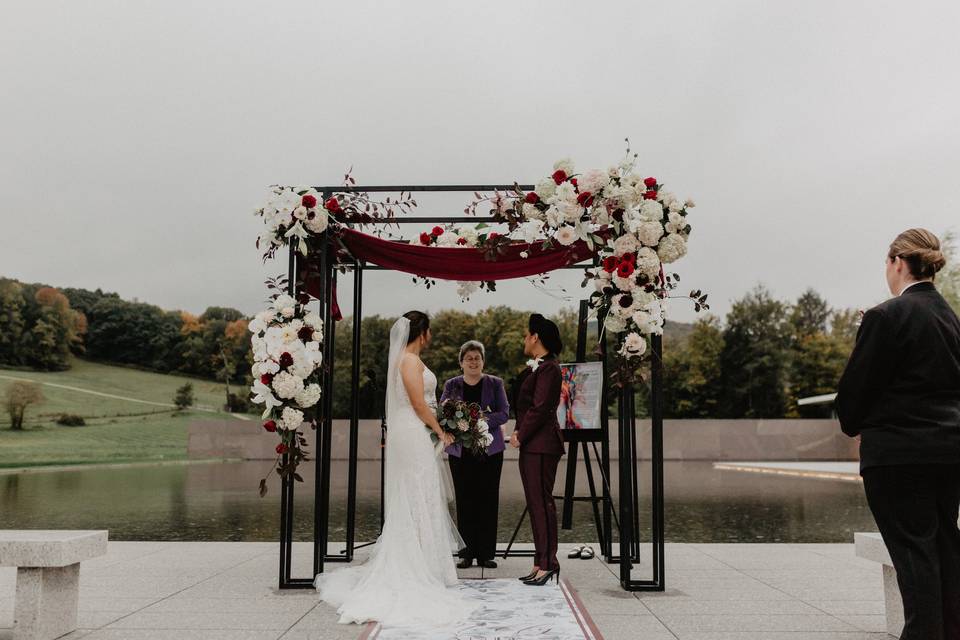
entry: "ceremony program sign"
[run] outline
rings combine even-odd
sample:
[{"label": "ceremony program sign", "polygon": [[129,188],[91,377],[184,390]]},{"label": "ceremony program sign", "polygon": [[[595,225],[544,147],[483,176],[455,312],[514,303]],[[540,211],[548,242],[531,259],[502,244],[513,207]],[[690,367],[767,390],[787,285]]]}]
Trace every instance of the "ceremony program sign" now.
[{"label": "ceremony program sign", "polygon": [[601,362],[586,362],[571,364],[561,364],[562,379],[561,398],[558,410],[558,421],[562,429],[601,429],[600,421],[603,375]]}]

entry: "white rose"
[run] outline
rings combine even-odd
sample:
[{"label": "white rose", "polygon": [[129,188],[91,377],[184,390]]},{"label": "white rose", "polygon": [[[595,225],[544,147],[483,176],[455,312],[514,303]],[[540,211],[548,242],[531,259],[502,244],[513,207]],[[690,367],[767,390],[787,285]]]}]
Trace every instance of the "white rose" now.
[{"label": "white rose", "polygon": [[621,333],[626,327],[626,321],[612,313],[608,313],[604,321],[604,325],[605,329],[613,333]]},{"label": "white rose", "polygon": [[283,189],[271,203],[279,213],[285,216],[291,215],[295,208],[301,204],[302,199],[291,189]]},{"label": "white rose", "polygon": [[662,308],[659,300],[655,299],[633,314],[632,319],[640,332],[646,334],[662,334],[663,320],[664,322]]},{"label": "white rose", "polygon": [[546,178],[536,185],[535,191],[542,200],[547,200],[555,195],[557,185],[552,178]]},{"label": "white rose", "polygon": [[668,206],[669,211],[673,212],[680,211],[685,207],[679,200],[673,200]]},{"label": "white rose", "polygon": [[281,338],[283,342],[288,344],[298,339],[298,334],[299,328],[294,326],[292,323],[281,326]]},{"label": "white rose", "polygon": [[585,192],[589,192],[593,194],[599,194],[602,189],[608,184],[609,180],[607,173],[596,169],[592,169],[583,173],[577,180],[579,189],[581,193]]},{"label": "white rose", "polygon": [[564,226],[557,231],[554,236],[558,243],[564,246],[571,246],[577,239],[577,233],[572,227]]},{"label": "white rose", "polygon": [[539,220],[543,219],[544,215],[534,204],[528,203],[524,203],[522,207],[522,213],[523,217],[527,220]]},{"label": "white rose", "polygon": [[281,308],[281,314],[285,318],[292,318],[295,314],[295,309],[292,305],[288,307]]},{"label": "white rose", "polygon": [[281,311],[285,308],[295,306],[296,302],[295,302],[294,298],[289,295],[285,294],[281,294],[274,300],[273,305],[276,310]]},{"label": "white rose", "polygon": [[572,160],[568,158],[563,158],[555,162],[553,167],[555,171],[560,170],[564,171],[569,178],[574,172],[574,164]]},{"label": "white rose", "polygon": [[[310,312],[303,319],[304,323],[312,328],[316,331],[321,329],[323,324],[323,320],[320,315],[315,312]],[[315,336],[316,339],[316,333]]]},{"label": "white rose", "polygon": [[648,247],[655,247],[664,233],[663,225],[659,221],[649,220],[644,220],[638,224],[637,233],[641,243]]},{"label": "white rose", "polygon": [[678,201],[676,195],[670,192],[660,191],[658,194],[658,200],[663,203],[664,206],[668,206],[673,203]]},{"label": "white rose", "polygon": [[686,226],[686,222],[685,218],[682,214],[675,212],[670,212],[668,215],[668,222],[666,226],[667,233],[680,233]]},{"label": "white rose", "polygon": [[670,263],[675,261],[684,256],[687,251],[686,241],[678,234],[673,233],[667,235],[660,243],[658,254],[661,260],[665,263]]},{"label": "white rose", "polygon": [[635,253],[640,246],[637,237],[632,234],[624,234],[615,239],[613,247],[614,253],[617,257],[630,253]]},{"label": "white rose", "polygon": [[479,289],[481,283],[470,281],[458,281],[457,292],[461,299],[466,300]]},{"label": "white rose", "polygon": [[464,226],[458,228],[457,232],[459,236],[467,240],[469,246],[475,246],[478,240],[479,234],[475,227]]},{"label": "white rose", "polygon": [[647,345],[646,340],[641,336],[635,332],[630,332],[625,338],[619,354],[625,357],[639,357],[646,351]]},{"label": "white rose", "polygon": [[482,441],[482,443],[484,447],[488,447],[493,443],[493,439],[494,439],[492,434],[487,433],[487,434],[483,436]]},{"label": "white rose", "polygon": [[285,407],[282,412],[282,417],[278,427],[282,426],[283,429],[290,430],[297,430],[303,422],[304,413],[291,407]]},{"label": "white rose", "polygon": [[688,198],[684,203],[684,207],[687,208],[693,208],[696,206],[694,200]]},{"label": "white rose", "polygon": [[276,396],[285,399],[292,399],[304,391],[303,380],[286,371],[283,371],[274,376],[271,385]]},{"label": "white rose", "polygon": [[575,222],[580,220],[584,212],[584,208],[574,200],[575,201],[562,201],[557,203],[556,207],[563,216],[564,220],[568,222]]}]

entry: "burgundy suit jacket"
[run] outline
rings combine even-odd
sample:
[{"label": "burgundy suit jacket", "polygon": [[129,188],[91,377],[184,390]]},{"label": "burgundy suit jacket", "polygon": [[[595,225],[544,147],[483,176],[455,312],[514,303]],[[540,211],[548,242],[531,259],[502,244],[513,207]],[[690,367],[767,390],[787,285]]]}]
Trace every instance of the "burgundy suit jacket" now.
[{"label": "burgundy suit jacket", "polygon": [[563,440],[557,417],[562,381],[559,363],[552,356],[547,356],[535,370],[527,374],[518,391],[515,405],[516,417],[515,432],[518,436],[521,452],[542,454],[563,455],[565,452]]}]

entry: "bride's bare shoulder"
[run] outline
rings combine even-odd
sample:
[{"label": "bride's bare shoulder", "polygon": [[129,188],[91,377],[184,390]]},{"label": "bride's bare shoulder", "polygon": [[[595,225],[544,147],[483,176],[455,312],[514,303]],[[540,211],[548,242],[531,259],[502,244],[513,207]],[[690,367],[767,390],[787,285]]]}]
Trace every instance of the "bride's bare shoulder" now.
[{"label": "bride's bare shoulder", "polygon": [[423,369],[425,365],[419,357],[412,353],[406,352],[401,356],[400,363],[400,367],[405,368],[412,368]]}]

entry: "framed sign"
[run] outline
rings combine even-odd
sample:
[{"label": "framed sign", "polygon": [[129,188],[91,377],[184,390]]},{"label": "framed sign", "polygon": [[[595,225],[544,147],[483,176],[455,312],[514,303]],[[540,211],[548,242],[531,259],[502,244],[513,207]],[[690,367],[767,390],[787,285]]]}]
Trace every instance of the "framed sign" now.
[{"label": "framed sign", "polygon": [[601,406],[603,383],[602,363],[598,361],[566,364],[561,364],[562,382],[560,403],[558,407],[558,421],[561,428],[566,431],[583,430],[601,430]]}]

